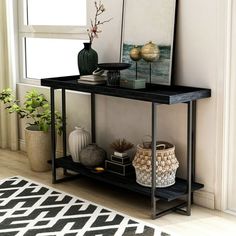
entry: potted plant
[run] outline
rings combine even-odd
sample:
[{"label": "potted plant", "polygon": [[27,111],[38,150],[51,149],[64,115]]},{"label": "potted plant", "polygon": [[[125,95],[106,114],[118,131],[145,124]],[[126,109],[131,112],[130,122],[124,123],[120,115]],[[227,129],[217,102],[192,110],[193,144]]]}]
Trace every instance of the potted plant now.
[{"label": "potted plant", "polygon": [[[50,160],[51,148],[50,126],[51,124],[51,115],[50,106],[48,101],[44,95],[35,90],[28,91],[25,96],[25,100],[21,106],[20,101],[16,100],[12,90],[9,88],[3,90],[0,94],[0,99],[5,105],[6,110],[10,113],[16,112],[19,116],[19,118],[26,118],[28,121],[28,125],[25,129],[26,149],[27,154],[30,164],[32,170],[37,171],[45,171],[50,169],[50,165],[48,164],[48,160]],[[55,121],[58,134],[61,134],[62,130],[62,118],[60,112],[55,112]]]},{"label": "potted plant", "polygon": [[133,148],[134,145],[125,139],[118,139],[114,141],[110,146],[114,151],[114,155],[122,158],[128,156],[127,151]]}]

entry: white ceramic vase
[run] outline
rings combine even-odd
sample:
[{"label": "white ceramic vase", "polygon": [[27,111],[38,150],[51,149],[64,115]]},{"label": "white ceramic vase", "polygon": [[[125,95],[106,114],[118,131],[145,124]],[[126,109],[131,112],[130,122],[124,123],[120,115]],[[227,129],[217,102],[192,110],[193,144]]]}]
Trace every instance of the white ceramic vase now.
[{"label": "white ceramic vase", "polygon": [[80,152],[80,151],[86,147],[87,147],[90,142],[90,135],[88,131],[84,130],[84,128],[79,127],[75,127],[75,130],[70,133],[69,138],[69,148],[73,161],[78,163],[79,161],[80,163],[80,156],[79,158]]}]

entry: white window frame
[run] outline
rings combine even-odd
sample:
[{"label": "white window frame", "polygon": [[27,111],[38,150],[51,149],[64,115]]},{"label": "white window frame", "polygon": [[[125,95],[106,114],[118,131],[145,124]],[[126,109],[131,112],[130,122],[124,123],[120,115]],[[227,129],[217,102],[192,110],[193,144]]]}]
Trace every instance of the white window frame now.
[{"label": "white window frame", "polygon": [[18,12],[18,36],[19,58],[19,82],[22,83],[37,85],[40,85],[40,79],[26,78],[26,60],[24,38],[46,38],[67,39],[74,39],[88,41],[88,37],[87,32],[89,20],[89,10],[88,1],[86,1],[87,21],[86,26],[70,26],[38,25],[26,25],[26,4],[27,0],[20,0],[16,1]]}]

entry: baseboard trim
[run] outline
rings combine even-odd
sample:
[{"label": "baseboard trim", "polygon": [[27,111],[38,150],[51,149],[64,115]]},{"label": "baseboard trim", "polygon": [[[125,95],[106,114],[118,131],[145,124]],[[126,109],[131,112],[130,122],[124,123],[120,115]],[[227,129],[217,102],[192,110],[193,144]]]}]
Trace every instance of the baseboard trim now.
[{"label": "baseboard trim", "polygon": [[232,210],[225,210],[224,212],[228,214],[236,216],[236,211]]},{"label": "baseboard trim", "polygon": [[212,209],[214,210],[215,208],[215,197],[214,193],[209,192],[200,190],[201,191],[198,191],[194,192],[194,204],[207,208]]}]

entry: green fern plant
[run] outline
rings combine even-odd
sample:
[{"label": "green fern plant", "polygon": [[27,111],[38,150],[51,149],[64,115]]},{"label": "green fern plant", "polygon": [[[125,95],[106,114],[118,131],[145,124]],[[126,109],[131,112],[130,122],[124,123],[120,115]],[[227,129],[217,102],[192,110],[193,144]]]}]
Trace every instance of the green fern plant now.
[{"label": "green fern plant", "polygon": [[[47,132],[49,129],[51,125],[51,112],[49,103],[44,94],[39,93],[36,89],[26,92],[25,99],[25,100],[22,106],[20,105],[20,101],[15,99],[12,89],[8,88],[3,90],[0,94],[0,101],[2,101],[5,105],[6,110],[10,113],[12,113],[16,112],[19,116],[20,119],[24,118],[29,119],[28,125],[34,125],[38,127],[38,130]],[[61,135],[62,131],[62,117],[60,113],[56,111],[55,114],[55,124],[59,135]]]}]

